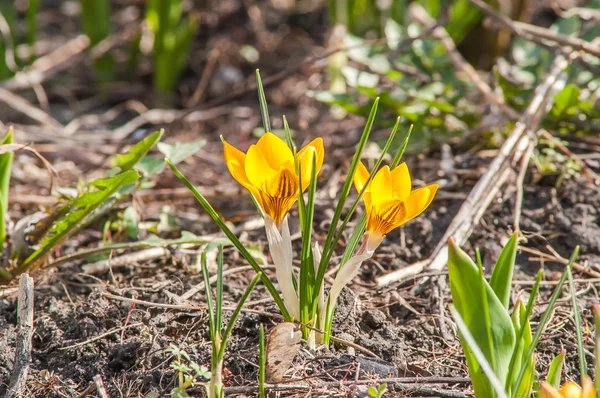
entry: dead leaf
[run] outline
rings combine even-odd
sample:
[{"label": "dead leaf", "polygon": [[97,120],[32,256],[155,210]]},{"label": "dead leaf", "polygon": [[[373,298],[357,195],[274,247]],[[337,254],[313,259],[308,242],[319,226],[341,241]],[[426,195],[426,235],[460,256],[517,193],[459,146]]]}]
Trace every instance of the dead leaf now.
[{"label": "dead leaf", "polygon": [[267,340],[266,351],[266,377],[268,382],[274,383],[283,381],[284,375],[291,366],[294,358],[300,348],[300,342],[302,335],[301,331],[291,322],[284,322],[275,327],[270,333]]}]

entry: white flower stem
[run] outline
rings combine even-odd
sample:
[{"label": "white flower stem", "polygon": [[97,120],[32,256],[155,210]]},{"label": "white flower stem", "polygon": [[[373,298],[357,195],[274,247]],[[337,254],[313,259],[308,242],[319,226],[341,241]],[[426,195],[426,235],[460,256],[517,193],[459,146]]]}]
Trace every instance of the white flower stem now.
[{"label": "white flower stem", "polygon": [[300,315],[299,310],[299,298],[293,284],[292,251],[292,245],[287,216],[283,220],[280,229],[269,215],[265,215],[265,228],[270,251],[276,271],[276,277],[285,303],[289,313],[294,319],[299,319]]}]

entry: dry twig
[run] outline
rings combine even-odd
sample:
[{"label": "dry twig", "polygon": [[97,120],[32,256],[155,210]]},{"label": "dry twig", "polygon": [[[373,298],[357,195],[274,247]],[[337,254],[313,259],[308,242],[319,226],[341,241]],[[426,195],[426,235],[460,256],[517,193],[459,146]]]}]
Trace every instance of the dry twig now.
[{"label": "dry twig", "polygon": [[114,258],[100,261],[82,266],[84,273],[89,274],[94,274],[103,272],[108,270],[112,267],[118,267],[130,265],[139,262],[147,260],[167,256],[169,253],[169,249],[162,247],[154,247],[149,249],[127,254]]},{"label": "dry twig", "polygon": [[96,390],[98,394],[99,398],[109,398],[109,396],[107,392],[106,391],[102,378],[100,374],[98,374],[93,377],[93,380],[96,386]]}]

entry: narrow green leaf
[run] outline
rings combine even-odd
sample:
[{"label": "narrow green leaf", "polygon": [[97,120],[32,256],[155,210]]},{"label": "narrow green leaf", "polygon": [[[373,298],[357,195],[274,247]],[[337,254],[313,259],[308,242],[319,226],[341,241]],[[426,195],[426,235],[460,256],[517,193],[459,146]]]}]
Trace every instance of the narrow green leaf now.
[{"label": "narrow green leaf", "polygon": [[264,326],[261,322],[259,329],[259,398],[266,398],[265,391],[265,383],[266,365],[265,342],[265,337]]},{"label": "narrow green leaf", "polygon": [[[8,205],[9,186],[12,166],[14,156],[12,151],[9,151],[0,155],[0,253],[3,249],[6,236],[6,216]],[[14,132],[12,127],[10,127],[5,135],[0,141],[0,145],[7,145],[13,143]]]},{"label": "narrow green leaf", "polygon": [[[400,163],[404,154],[411,136],[413,129],[414,125],[412,124],[411,124],[407,133],[402,143],[398,149],[396,153],[390,166],[391,169],[396,168]],[[398,118],[397,123],[399,123],[400,119],[401,118]]]},{"label": "narrow green leaf", "polygon": [[224,262],[223,249],[223,245],[220,244],[218,247],[217,264],[218,269],[217,270],[217,284],[216,305],[215,322],[217,331],[220,331],[222,327],[223,297],[223,266]]},{"label": "narrow green leaf", "polygon": [[512,374],[517,374],[522,367],[526,367],[524,377],[519,385],[512,385],[512,389],[516,391],[516,397],[529,397],[535,381],[534,362],[533,355],[526,357],[526,352],[531,344],[532,340],[531,326],[527,315],[525,306],[521,299],[514,310],[511,318],[519,339],[515,348],[517,361],[514,364],[515,368]]},{"label": "narrow green leaf", "polygon": [[482,261],[478,248],[476,251],[477,265],[479,273],[480,291],[482,302],[483,315],[485,328],[485,334],[487,337],[487,341],[489,349],[489,356],[488,360],[493,369],[497,369],[496,364],[497,349],[493,338],[488,299],[486,289],[487,283],[485,279]]},{"label": "narrow green leaf", "polygon": [[218,356],[220,362],[223,359],[224,353],[228,339],[230,335],[234,325],[243,307],[249,296],[258,282],[262,278],[262,273],[258,273],[253,279],[238,302],[222,336],[221,345]]},{"label": "narrow green leaf", "polygon": [[547,382],[556,388],[560,388],[562,371],[565,360],[566,354],[566,350],[563,349],[553,360],[550,365],[547,376]]},{"label": "narrow green leaf", "polygon": [[168,159],[174,164],[178,164],[190,156],[194,154],[200,150],[206,143],[206,139],[195,140],[197,141],[185,142],[178,142],[172,145],[164,143],[159,143],[157,146],[158,150]]},{"label": "narrow green leaf", "polygon": [[580,385],[583,386],[585,377],[587,374],[587,365],[585,355],[584,345],[583,340],[583,334],[581,326],[581,319],[580,310],[577,297],[576,295],[576,291],[573,279],[572,271],[569,267],[567,270],[571,299],[572,301],[574,318],[576,330],[577,344],[577,348],[579,360],[580,374]]},{"label": "narrow green leaf", "polygon": [[263,124],[265,132],[271,132],[271,128],[269,115],[268,108],[265,95],[263,86],[259,71],[257,68],[256,73],[256,81],[259,98],[260,107]]},{"label": "narrow green leaf", "polygon": [[595,328],[595,372],[596,375],[595,380],[595,386],[597,397],[600,395],[600,342],[600,304],[595,303],[592,307],[593,316],[594,320]]},{"label": "narrow green leaf", "polygon": [[201,266],[204,282],[205,292],[208,311],[209,325],[209,331],[211,338],[211,342],[213,345],[216,344],[218,338],[217,334],[220,333],[220,329],[216,321],[210,282],[209,273],[208,275],[207,258],[206,251],[202,251],[201,256]]},{"label": "narrow green leaf", "polygon": [[[286,142],[292,151],[294,155],[295,161],[297,164],[296,152],[297,154],[297,149],[294,143],[287,119],[285,115],[283,117],[283,121],[285,137]],[[296,163],[296,167],[297,169],[297,165]]]},{"label": "narrow green leaf", "polygon": [[113,165],[120,168],[123,171],[127,171],[133,168],[148,152],[160,139],[164,133],[164,129],[155,132],[139,142],[131,148],[124,154],[118,154],[110,160]]},{"label": "narrow green leaf", "polygon": [[515,231],[505,246],[500,255],[492,272],[489,285],[493,290],[500,301],[507,310],[509,306],[514,267],[516,259],[516,255],[518,243],[518,233]]},{"label": "narrow green leaf", "polygon": [[[357,168],[371,131],[379,102],[379,98],[376,98],[373,105],[355,154],[352,161],[347,177],[340,193],[339,198],[323,248],[322,257],[318,269],[317,275],[315,279],[315,290],[319,290],[323,281],[327,267],[333,255],[337,242],[334,240],[335,232],[352,185],[352,180]],[[317,299],[313,302],[313,312],[316,312]]]},{"label": "narrow green leaf", "polygon": [[286,321],[291,319],[289,313],[279,294],[270,280],[262,271],[262,269],[250,253],[221,219],[214,209],[206,199],[176,167],[167,158],[166,162],[174,173],[191,192],[203,208],[225,234],[240,253],[245,260],[250,264],[257,274],[261,276],[261,280],[273,298]]}]

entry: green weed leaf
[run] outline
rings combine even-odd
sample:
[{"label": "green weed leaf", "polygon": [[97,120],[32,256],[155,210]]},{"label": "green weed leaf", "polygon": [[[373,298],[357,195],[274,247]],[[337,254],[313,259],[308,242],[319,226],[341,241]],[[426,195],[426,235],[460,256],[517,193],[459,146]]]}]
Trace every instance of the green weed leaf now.
[{"label": "green weed leaf", "polygon": [[64,214],[56,220],[47,232],[46,236],[42,241],[39,249],[29,256],[16,270],[16,276],[30,268],[40,264],[48,253],[71,234],[76,231],[83,221],[124,185],[136,183],[140,175],[135,171],[131,170],[113,177],[99,179],[88,184],[88,188],[96,188],[96,190],[91,190],[82,194],[66,203],[61,209],[57,209]]},{"label": "green weed leaf", "polygon": [[159,143],[157,146],[160,152],[164,154],[167,159],[169,159],[172,164],[177,164],[197,152],[206,144],[206,140],[200,138],[200,140],[184,143],[176,143],[172,145],[164,143]]},{"label": "green weed leaf", "polygon": [[164,132],[163,128],[159,131],[156,131],[146,138],[137,143],[124,154],[118,154],[110,161],[114,166],[119,167],[121,171],[127,171],[132,169],[137,164],[160,139]]},{"label": "green weed leaf", "polygon": [[563,349],[553,360],[550,365],[547,376],[547,382],[553,386],[558,389],[561,383],[561,376],[563,367],[565,360],[566,354],[566,350]]}]

